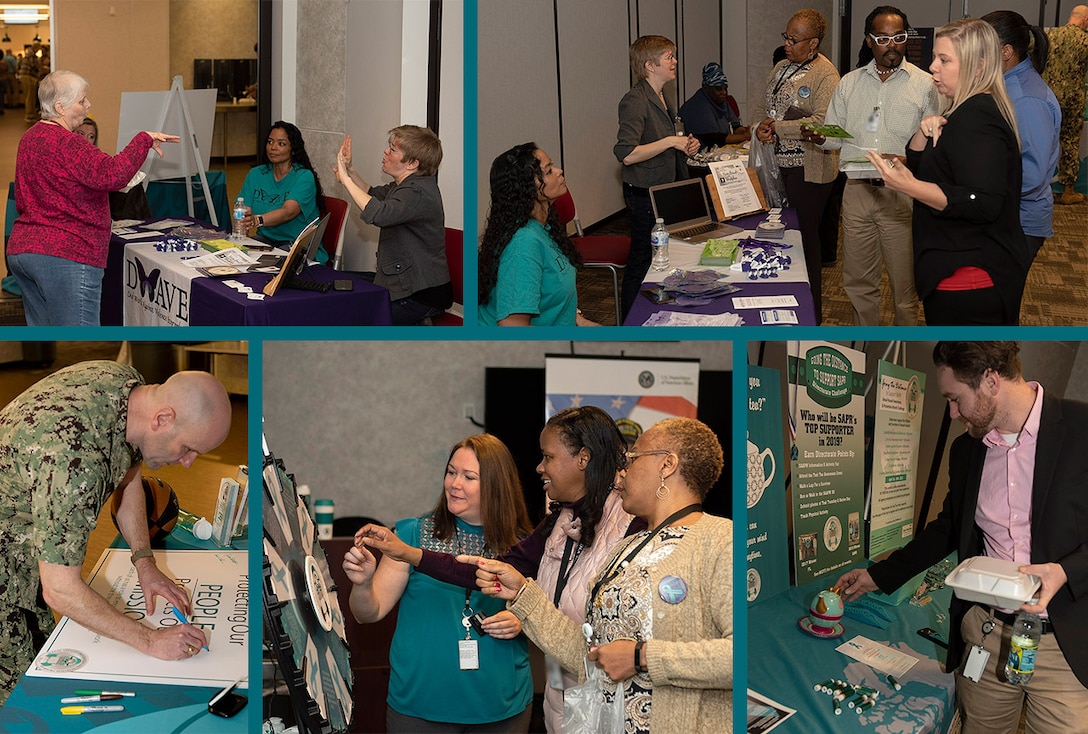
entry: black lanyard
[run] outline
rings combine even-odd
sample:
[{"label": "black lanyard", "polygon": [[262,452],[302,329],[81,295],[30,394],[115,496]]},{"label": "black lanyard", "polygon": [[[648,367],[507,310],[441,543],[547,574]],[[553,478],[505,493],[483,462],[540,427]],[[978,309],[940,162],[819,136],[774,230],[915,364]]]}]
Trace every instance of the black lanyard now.
[{"label": "black lanyard", "polygon": [[604,585],[610,582],[623,572],[632,559],[660,532],[671,523],[692,512],[701,511],[702,507],[700,503],[694,503],[678,510],[664,520],[655,528],[620,562],[617,557],[595,585],[589,597],[590,605],[594,602],[599,592]]},{"label": "black lanyard", "polygon": [[568,582],[574,566],[582,551],[584,546],[581,542],[576,542],[572,537],[567,537],[564,553],[562,558],[553,598],[553,602],[558,608],[561,595]]},{"label": "black lanyard", "polygon": [[815,58],[815,56],[798,65],[787,77],[785,74],[785,68],[783,69],[783,73],[773,90],[770,99],[770,103],[777,109],[777,103],[775,99],[781,87],[795,75],[803,69],[806,65],[811,63]]}]

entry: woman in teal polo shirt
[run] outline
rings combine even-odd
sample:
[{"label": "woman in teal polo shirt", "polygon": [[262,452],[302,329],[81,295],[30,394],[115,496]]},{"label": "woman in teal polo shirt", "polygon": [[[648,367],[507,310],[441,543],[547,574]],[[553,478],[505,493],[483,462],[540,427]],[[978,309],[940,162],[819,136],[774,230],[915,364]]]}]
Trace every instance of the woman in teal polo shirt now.
[{"label": "woman in teal polo shirt", "polygon": [[479,249],[479,324],[483,326],[569,326],[594,324],[581,316],[577,306],[576,271],[581,264],[581,258],[558,218],[552,203],[567,191],[562,169],[554,164],[546,153],[530,142],[512,148],[496,158],[490,172],[491,202],[488,219]]},{"label": "woman in teal polo shirt", "polygon": [[[258,227],[255,239],[278,245],[290,245],[308,224],[324,212],[324,195],[320,181],[308,156],[301,133],[294,124],[277,120],[268,132],[260,164],[249,171],[239,193],[250,212],[243,221],[247,229]],[[322,249],[317,252],[317,259],[324,264],[328,259],[328,254]]]},{"label": "woman in teal polo shirt", "polygon": [[[430,578],[404,562],[385,556],[377,563],[358,532],[355,546],[345,556],[343,567],[352,585],[349,604],[359,623],[379,622],[399,602],[397,624],[390,650],[390,674],[386,724],[388,732],[463,731],[527,732],[531,710],[532,686],[527,644],[518,622],[500,600]],[[507,447],[493,435],[481,434],[467,437],[452,448],[446,468],[443,493],[430,513],[396,523],[396,535],[411,546],[446,553],[482,553],[491,558],[505,552],[532,531],[515,463]],[[476,612],[484,616],[481,635],[466,620]]]}]

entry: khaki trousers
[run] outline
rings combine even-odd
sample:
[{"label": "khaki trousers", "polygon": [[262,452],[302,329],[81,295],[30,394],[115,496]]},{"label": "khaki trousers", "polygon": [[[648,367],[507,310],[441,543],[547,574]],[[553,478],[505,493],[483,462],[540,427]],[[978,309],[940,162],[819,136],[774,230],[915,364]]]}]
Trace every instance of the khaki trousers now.
[{"label": "khaki trousers", "polygon": [[[978,683],[965,679],[960,669],[956,673],[957,692],[964,721],[962,734],[1016,734],[1023,705],[1027,707],[1026,734],[1082,734],[1088,724],[1088,691],[1073,674],[1053,634],[1043,635],[1037,655],[1035,673],[1026,687],[1005,682],[1004,670],[1008,655],[1011,626],[995,620],[995,627],[982,644],[990,653],[985,672]],[[988,615],[981,607],[975,606],[966,615],[960,630],[969,649],[983,639],[981,628]]]},{"label": "khaki trousers", "polygon": [[843,234],[843,276],[844,288],[853,306],[856,325],[880,326],[880,309],[882,264],[887,269],[894,303],[894,324],[901,326],[918,326],[918,297],[915,289],[912,235],[912,203],[908,196],[883,187],[875,187],[862,180],[851,179],[847,183],[843,196],[841,217]]}]

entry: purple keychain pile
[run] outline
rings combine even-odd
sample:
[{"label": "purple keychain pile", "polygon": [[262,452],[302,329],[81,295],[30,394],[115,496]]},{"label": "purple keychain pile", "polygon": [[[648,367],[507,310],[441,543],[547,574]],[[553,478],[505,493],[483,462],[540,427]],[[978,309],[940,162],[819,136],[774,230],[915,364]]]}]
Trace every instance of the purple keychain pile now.
[{"label": "purple keychain pile", "polygon": [[739,242],[747,257],[742,262],[741,267],[742,271],[748,273],[749,279],[753,280],[765,278],[777,278],[780,271],[788,270],[792,262],[791,256],[781,251],[791,247],[789,244],[779,243],[747,237]]},{"label": "purple keychain pile", "polygon": [[155,244],[155,249],[160,252],[190,252],[200,249],[200,244],[194,241],[174,236],[169,236]]}]

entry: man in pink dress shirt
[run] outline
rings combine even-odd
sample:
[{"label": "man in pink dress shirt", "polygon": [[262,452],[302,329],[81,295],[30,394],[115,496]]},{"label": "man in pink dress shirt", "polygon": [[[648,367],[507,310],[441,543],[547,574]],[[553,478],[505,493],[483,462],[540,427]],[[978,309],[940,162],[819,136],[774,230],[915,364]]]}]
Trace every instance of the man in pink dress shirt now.
[{"label": "man in pink dress shirt", "polygon": [[[1003,678],[1009,638],[1017,610],[992,608],[952,597],[947,668],[956,671],[957,693],[964,721],[963,732],[1016,732],[1022,707],[1027,704],[1028,732],[1083,732],[1088,716],[1088,555],[1088,429],[1088,405],[1051,396],[1037,383],[1023,380],[1016,342],[939,342],[934,349],[938,388],[949,404],[950,416],[961,421],[967,430],[953,442],[948,460],[949,490],[940,515],[903,548],[868,569],[849,570],[837,582],[848,602],[875,588],[889,593],[954,550],[962,560],[979,554],[1014,561],[1022,571],[1042,578],[1037,604],[1024,604],[1022,609],[1044,615],[1043,633],[1033,678],[1028,686],[1013,685]],[[959,667],[977,645],[990,654],[978,682],[965,678]]]}]

